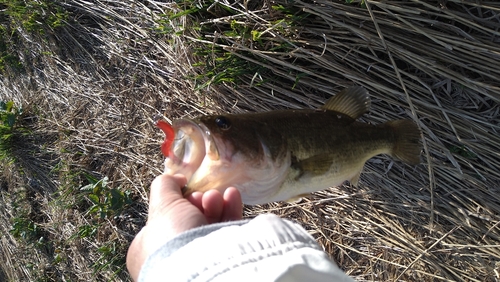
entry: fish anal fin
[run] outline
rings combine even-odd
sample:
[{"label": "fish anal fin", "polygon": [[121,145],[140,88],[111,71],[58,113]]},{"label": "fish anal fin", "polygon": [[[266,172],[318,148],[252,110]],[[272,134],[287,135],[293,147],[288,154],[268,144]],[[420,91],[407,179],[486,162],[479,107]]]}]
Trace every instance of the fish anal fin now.
[{"label": "fish anal fin", "polygon": [[333,97],[327,100],[325,103],[320,109],[339,112],[348,116],[354,119],[361,117],[365,113],[369,111],[371,103],[368,92],[365,88],[358,86],[352,86],[344,89],[337,94]]},{"label": "fish anal fin", "polygon": [[300,194],[296,196],[289,198],[291,199],[286,200],[287,203],[296,203],[300,202],[301,199],[309,196],[311,194],[309,193],[302,193],[304,194]]},{"label": "fish anal fin", "polygon": [[420,131],[417,125],[413,121],[412,120],[401,120],[395,120],[384,123],[394,130],[395,136],[395,140],[390,155],[408,164],[412,165],[416,165],[421,162],[420,157],[421,146],[420,142],[421,138],[420,135]]}]

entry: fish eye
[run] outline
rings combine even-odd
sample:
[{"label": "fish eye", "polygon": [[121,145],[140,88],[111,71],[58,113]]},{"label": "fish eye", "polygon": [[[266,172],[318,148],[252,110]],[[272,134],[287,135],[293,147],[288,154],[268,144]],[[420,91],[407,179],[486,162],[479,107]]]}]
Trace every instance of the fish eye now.
[{"label": "fish eye", "polygon": [[230,123],[229,119],[223,116],[219,116],[215,118],[215,122],[218,127],[223,130],[227,130],[231,127],[231,123]]}]

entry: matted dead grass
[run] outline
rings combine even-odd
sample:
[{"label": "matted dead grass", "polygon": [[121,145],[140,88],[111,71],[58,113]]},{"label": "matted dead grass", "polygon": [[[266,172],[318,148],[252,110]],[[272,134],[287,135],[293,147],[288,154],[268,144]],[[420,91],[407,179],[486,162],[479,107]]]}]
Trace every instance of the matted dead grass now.
[{"label": "matted dead grass", "polygon": [[[213,8],[210,20],[188,15],[165,21],[164,14],[176,14],[184,9],[181,4],[146,1],[74,1],[62,4],[73,13],[75,21],[45,38],[25,34],[20,43],[24,60],[33,64],[26,74],[2,78],[0,99],[13,99],[35,117],[34,134],[43,140],[29,140],[17,151],[24,173],[4,173],[8,188],[2,188],[3,209],[0,266],[9,281],[36,280],[41,274],[49,281],[82,280],[89,281],[128,281],[128,275],[106,258],[101,269],[91,265],[103,259],[97,248],[115,241],[121,253],[145,221],[149,183],[162,171],[162,157],[158,148],[163,136],[153,125],[153,117],[160,114],[169,120],[216,112],[262,111],[283,108],[317,107],[326,99],[345,87],[355,84],[369,88],[373,109],[362,120],[375,123],[402,118],[412,118],[423,131],[422,164],[412,168],[383,156],[368,161],[357,189],[348,185],[319,192],[296,204],[277,203],[244,208],[246,218],[269,212],[297,221],[309,231],[346,273],[361,281],[500,281],[500,136],[500,82],[500,4],[492,1],[479,4],[474,1],[366,1],[367,7],[347,4],[343,1],[285,2],[256,1],[240,2],[219,1]],[[109,177],[111,186],[133,192],[135,202],[121,216],[101,222],[96,237],[74,238],[81,226],[95,224],[79,201],[65,196],[86,182],[71,173],[83,171]],[[8,233],[12,198],[23,189],[30,192],[31,205],[25,208],[40,214],[36,219],[53,247],[34,251]],[[237,83],[223,83],[195,90],[200,84],[191,78],[207,70],[195,64],[201,61],[216,62],[222,51],[264,67],[258,71],[239,75]],[[261,43],[251,38],[227,33],[232,24],[259,32]],[[299,20],[271,7],[279,4],[290,7]],[[210,51],[204,59],[194,55],[201,49]],[[236,12],[228,16],[219,11],[225,6]],[[169,28],[167,34],[158,33],[158,27]],[[210,29],[194,29],[197,23]],[[35,271],[28,263],[39,262]],[[64,259],[55,263],[55,253]]]}]

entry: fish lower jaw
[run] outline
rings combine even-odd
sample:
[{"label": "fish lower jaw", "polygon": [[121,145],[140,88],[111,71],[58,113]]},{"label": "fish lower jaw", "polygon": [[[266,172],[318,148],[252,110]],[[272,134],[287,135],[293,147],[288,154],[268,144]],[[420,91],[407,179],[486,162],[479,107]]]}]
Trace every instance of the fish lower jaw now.
[{"label": "fish lower jaw", "polygon": [[204,159],[201,164],[188,179],[187,190],[189,192],[199,191],[204,192],[213,189],[217,190],[223,193],[225,189],[235,184],[235,182],[246,181],[244,173],[245,169],[244,164],[232,163],[223,158],[214,159],[207,155]]},{"label": "fish lower jaw", "polygon": [[182,161],[176,160],[171,159],[173,158],[166,158],[164,162],[165,167],[164,172],[164,174],[173,175],[177,174],[181,174],[185,176],[187,179],[191,178],[194,173],[196,172],[197,168],[196,166],[191,163],[187,163]]}]

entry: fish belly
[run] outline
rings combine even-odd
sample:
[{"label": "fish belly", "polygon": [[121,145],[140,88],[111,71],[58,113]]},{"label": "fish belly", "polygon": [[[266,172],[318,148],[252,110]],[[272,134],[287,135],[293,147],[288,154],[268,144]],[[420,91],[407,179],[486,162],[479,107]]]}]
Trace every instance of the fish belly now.
[{"label": "fish belly", "polygon": [[289,176],[283,183],[277,192],[272,196],[270,201],[286,201],[293,199],[299,195],[302,195],[323,190],[332,187],[336,187],[341,185],[347,180],[351,180],[361,172],[364,162],[361,164],[354,164],[344,165],[342,168],[334,167],[324,174],[320,175],[306,174],[297,179],[292,171]]}]

